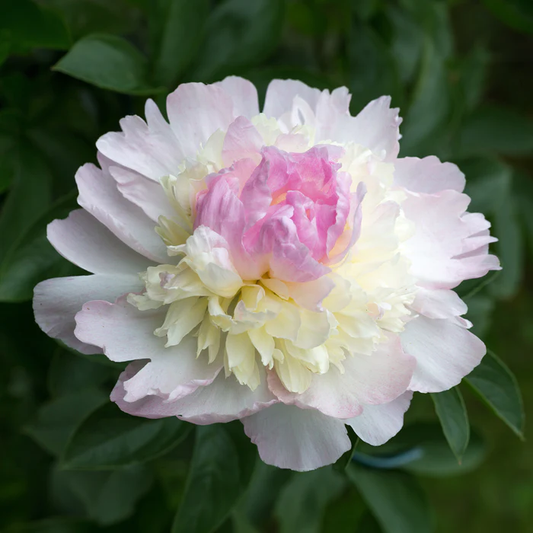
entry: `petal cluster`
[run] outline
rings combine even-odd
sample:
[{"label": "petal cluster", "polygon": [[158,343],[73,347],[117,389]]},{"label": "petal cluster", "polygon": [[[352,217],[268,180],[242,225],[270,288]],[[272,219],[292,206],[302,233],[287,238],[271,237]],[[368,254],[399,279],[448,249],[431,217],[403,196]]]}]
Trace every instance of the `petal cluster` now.
[{"label": "petal cluster", "polygon": [[469,332],[465,305],[452,289],[465,279],[480,278],[500,264],[488,251],[490,225],[481,214],[467,213],[469,198],[463,192],[464,176],[455,165],[434,158],[399,158],[399,116],[387,96],[371,102],[355,117],[350,116],[348,90],[320,91],[293,80],[271,81],[261,113],[254,85],[240,78],[230,77],[214,85],[182,84],[167,100],[168,123],[150,99],[146,106],[146,121],[136,116],[123,118],[120,133],[107,133],[97,142],[99,166],[85,165],[77,173],[80,209],[49,225],[48,237],[59,253],[91,274],[86,276],[48,280],[35,287],[35,319],[46,333],[85,353],[103,352],[113,361],[131,361],[110,396],[126,413],[153,418],[175,416],[200,425],[239,419],[265,462],[289,469],[310,470],[336,461],[350,446],[346,424],[368,443],[379,446],[398,432],[414,391],[439,392],[458,384],[480,361],[486,351],[482,342]]}]

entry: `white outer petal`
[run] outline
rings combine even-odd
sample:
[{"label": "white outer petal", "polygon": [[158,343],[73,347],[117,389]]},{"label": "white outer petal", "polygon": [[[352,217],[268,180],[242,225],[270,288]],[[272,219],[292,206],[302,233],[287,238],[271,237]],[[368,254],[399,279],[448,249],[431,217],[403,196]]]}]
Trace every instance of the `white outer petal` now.
[{"label": "white outer petal", "polygon": [[221,87],[226,94],[229,95],[233,103],[233,114],[235,118],[243,116],[249,119],[259,114],[259,107],[257,89],[253,83],[243,78],[235,76],[228,76],[223,80],[215,84]]},{"label": "white outer petal", "polygon": [[215,423],[227,422],[251,415],[262,409],[274,404],[278,401],[267,388],[263,371],[261,375],[261,383],[255,391],[251,391],[249,387],[240,385],[234,376],[225,377],[221,371],[212,383],[204,387],[198,387],[194,392],[175,401],[169,401],[157,396],[150,395],[133,402],[125,401],[126,392],[124,387],[139,371],[140,365],[136,362],[129,365],[124,373],[120,377],[111,395],[111,399],[124,411],[135,416],[141,416],[149,418],[161,418],[171,416],[177,416],[182,419],[200,425]]},{"label": "white outer petal", "polygon": [[179,345],[165,348],[164,340],[154,335],[153,331],[163,322],[166,308],[148,311],[140,311],[128,303],[124,297],[119,299],[113,304],[102,301],[91,301],[84,304],[82,310],[75,316],[76,324],[75,335],[80,340],[100,347],[110,360],[120,362],[134,360],[151,360],[126,384],[127,401],[135,401],[147,395],[157,395],[167,399],[176,399],[192,392],[197,388],[212,383],[222,366],[221,361],[208,365],[206,357],[196,357],[197,339],[192,337],[185,338]]},{"label": "white outer petal", "polygon": [[367,148],[388,162],[394,161],[399,153],[399,126],[401,121],[398,108],[390,108],[391,100],[390,96],[383,96],[370,102],[357,116],[353,117],[347,115],[338,118],[335,125],[332,129],[332,140],[342,142],[353,142]]},{"label": "white outer petal", "polygon": [[103,155],[111,161],[140,173],[150,179],[157,181],[162,177],[171,174],[177,174],[184,157],[181,146],[168,123],[164,119],[156,104],[151,100],[147,100],[145,108],[147,123],[137,116],[128,116],[120,121],[123,132],[111,132],[104,135],[97,141],[96,146]]},{"label": "white outer petal", "polygon": [[112,301],[125,293],[142,291],[143,284],[137,275],[117,275],[97,274],[95,275],[49,279],[38,284],[34,290],[33,307],[36,321],[42,330],[51,337],[59,339],[69,346],[85,354],[101,353],[101,349],[90,343],[81,342],[74,334],[75,324],[75,316],[86,302],[96,299]]},{"label": "white outer petal", "polygon": [[274,79],[269,83],[266,94],[263,112],[267,117],[279,118],[286,113],[292,110],[294,100],[297,96],[303,99],[309,106],[312,110],[316,109],[317,104],[320,97],[321,91],[315,88],[311,88],[302,82],[297,80],[286,80]]},{"label": "white outer petal", "polygon": [[442,319],[430,319],[423,316],[419,316],[408,323],[401,337],[402,345],[405,351],[417,359],[417,365],[408,389],[421,392],[440,392],[454,387],[479,364],[486,351],[484,343],[466,329],[450,320]]},{"label": "white outer petal", "polygon": [[383,404],[393,400],[406,391],[410,383],[416,363],[413,357],[404,353],[397,336],[391,335],[389,341],[378,346],[375,352],[370,355],[354,354],[348,355],[342,363],[345,371],[341,374],[337,367],[331,366],[325,374],[315,374],[308,389],[301,394],[290,393],[283,387],[274,373],[269,373],[269,387],[285,404],[293,404],[305,409],[313,408],[319,410],[325,415],[341,419],[349,419],[360,414],[364,404]]},{"label": "white outer petal", "polygon": [[434,290],[419,288],[417,291],[414,302],[411,304],[411,308],[418,313],[432,319],[441,319],[457,317],[466,314],[468,309],[467,306],[455,292],[451,290]]},{"label": "white outer petal", "polygon": [[463,192],[465,185],[465,176],[454,163],[442,162],[435,156],[429,156],[421,159],[416,157],[399,158],[395,161],[394,184],[413,192],[430,194],[437,193],[443,190],[454,190],[458,192]]},{"label": "white outer petal", "polygon": [[165,246],[155,231],[155,223],[151,220],[136,206],[124,198],[118,190],[112,178],[92,164],[87,164],[79,168],[76,174],[76,180],[79,191],[78,203],[105,226],[121,240],[131,248],[148,258],[160,263],[165,263],[168,257]]},{"label": "white outer petal", "polygon": [[364,441],[373,446],[380,446],[396,435],[401,429],[403,425],[404,413],[408,410],[413,394],[410,390],[396,399],[389,403],[380,405],[365,405],[362,414],[358,416],[344,421],[347,425],[352,427],[357,435]]},{"label": "white outer petal", "polygon": [[497,257],[487,254],[487,244],[496,240],[485,231],[491,226],[480,213],[465,213],[471,198],[454,190],[446,190],[436,194],[412,194],[403,202],[402,207],[407,218],[414,223],[415,233],[403,243],[403,250],[408,259],[412,262],[411,273],[419,279],[418,284],[427,288],[438,289],[447,289],[455,287],[463,280],[482,277],[490,270],[500,269]]},{"label": "white outer petal", "polygon": [[246,435],[257,445],[260,457],[265,463],[282,468],[286,468],[298,471],[306,471],[313,470],[332,463],[338,460],[340,456],[350,448],[351,444],[343,421],[328,417],[315,410],[309,409],[302,410],[297,407],[280,404],[276,404],[253,415],[242,419]]},{"label": "white outer petal", "polygon": [[161,183],[149,179],[129,169],[119,166],[109,166],[109,172],[117,184],[117,188],[124,198],[141,209],[152,221],[157,222],[160,216],[164,216],[171,219],[176,216],[176,212],[172,207],[165,193]]},{"label": "white outer petal", "polygon": [[82,208],[71,212],[67,218],[63,220],[56,219],[47,226],[47,238],[57,251],[66,259],[89,272],[111,274],[135,274],[141,272],[154,265],[152,261],[134,251],[121,241],[102,224]]},{"label": "white outer petal", "polygon": [[184,153],[185,157],[194,160],[200,147],[205,144],[211,135],[217,130],[225,132],[234,117],[232,99],[220,85],[205,85],[201,83],[186,83],[181,85],[167,97],[167,110],[171,127]]}]

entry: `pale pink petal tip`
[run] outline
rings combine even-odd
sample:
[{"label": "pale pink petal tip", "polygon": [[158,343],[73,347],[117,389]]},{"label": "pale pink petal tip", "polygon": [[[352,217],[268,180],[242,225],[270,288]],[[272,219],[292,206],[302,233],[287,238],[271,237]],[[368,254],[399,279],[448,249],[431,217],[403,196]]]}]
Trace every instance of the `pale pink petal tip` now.
[{"label": "pale pink petal tip", "polygon": [[265,463],[282,468],[286,468],[298,471],[310,471],[335,462],[352,446],[343,422],[326,416],[312,409],[300,409],[294,406],[279,404],[242,419],[246,435],[257,445],[260,457]]}]

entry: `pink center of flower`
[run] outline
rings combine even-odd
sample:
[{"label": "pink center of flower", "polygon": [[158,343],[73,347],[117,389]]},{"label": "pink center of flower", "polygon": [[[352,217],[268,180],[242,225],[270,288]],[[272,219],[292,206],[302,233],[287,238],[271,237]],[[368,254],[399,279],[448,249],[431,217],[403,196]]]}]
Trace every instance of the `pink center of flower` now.
[{"label": "pink center of flower", "polygon": [[303,282],[317,279],[330,271],[330,265],[342,259],[358,236],[359,224],[358,210],[363,192],[351,193],[351,176],[340,170],[339,158],[344,154],[342,148],[334,146],[317,146],[304,153],[288,153],[271,146],[262,148],[259,165],[249,157],[236,161],[233,165],[207,177],[207,189],[197,194],[195,227],[206,226],[221,235],[227,242],[233,263],[243,279],[256,280],[266,275],[288,282]]}]

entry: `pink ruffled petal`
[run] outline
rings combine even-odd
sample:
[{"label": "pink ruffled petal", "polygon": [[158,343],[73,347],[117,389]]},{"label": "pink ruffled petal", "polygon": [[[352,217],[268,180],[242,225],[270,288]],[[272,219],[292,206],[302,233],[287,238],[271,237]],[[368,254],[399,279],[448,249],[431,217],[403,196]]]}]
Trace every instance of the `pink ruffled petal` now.
[{"label": "pink ruffled petal", "polygon": [[313,259],[308,248],[299,241],[297,229],[293,221],[287,216],[283,216],[284,212],[280,209],[276,214],[263,223],[256,241],[252,244],[247,244],[247,248],[253,257],[269,256],[269,269],[271,277],[290,282],[303,282],[315,280],[328,273],[330,269],[326,266]]},{"label": "pink ruffled petal", "polygon": [[345,452],[350,449],[351,444],[343,421],[328,417],[313,409],[300,409],[294,406],[277,404],[248,417],[242,419],[246,435],[257,445],[260,457],[265,463],[275,466],[300,471],[310,471],[335,462]]},{"label": "pink ruffled petal", "polygon": [[209,181],[207,191],[203,194],[198,196],[196,207],[197,211],[195,222],[195,228],[206,226],[223,237],[227,242],[233,258],[233,263],[239,270],[244,259],[244,253],[242,241],[245,224],[245,213],[243,204],[225,176],[220,175]]},{"label": "pink ruffled petal", "polygon": [[[337,218],[335,230],[330,237],[328,233],[328,258],[325,264],[331,264],[338,263],[344,259],[350,250],[358,240],[361,234],[362,214],[362,203],[366,193],[366,185],[361,181],[357,186],[355,193],[351,194],[349,202],[349,212],[344,219],[344,213]],[[345,224],[342,232],[339,232],[340,224],[339,220],[345,220]],[[349,226],[346,230],[346,224]]]},{"label": "pink ruffled petal", "polygon": [[267,214],[273,200],[273,194],[286,192],[284,189],[289,178],[287,167],[287,161],[282,152],[274,147],[265,147],[262,151],[262,160],[243,187],[240,198],[243,203],[246,207],[246,228],[249,228]]}]

